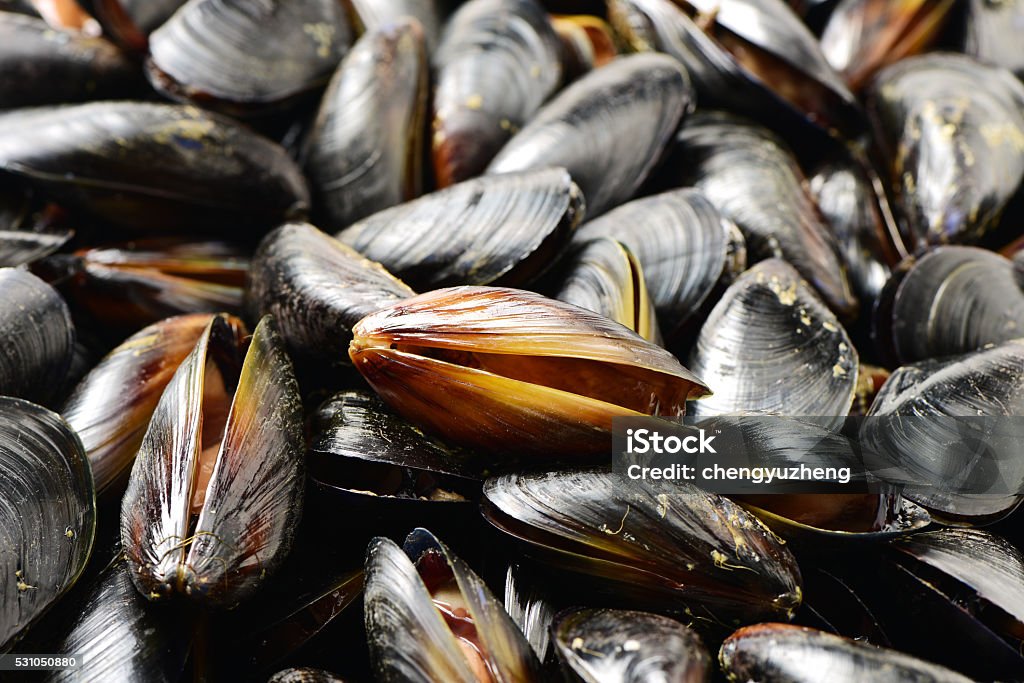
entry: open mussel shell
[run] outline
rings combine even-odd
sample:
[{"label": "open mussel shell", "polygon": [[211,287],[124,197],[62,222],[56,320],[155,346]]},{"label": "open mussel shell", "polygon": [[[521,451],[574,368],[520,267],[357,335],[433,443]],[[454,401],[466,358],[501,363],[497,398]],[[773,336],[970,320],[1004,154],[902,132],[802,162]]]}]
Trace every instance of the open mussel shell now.
[{"label": "open mussel shell", "polygon": [[609,15],[620,36],[635,50],[657,50],[671,55],[683,63],[694,82],[702,105],[723,107],[775,121],[787,126],[811,124],[827,131],[859,129],[862,118],[853,95],[827,62],[814,36],[782,0],[677,0],[613,0],[609,5]]},{"label": "open mussel shell", "polygon": [[136,586],[151,601],[181,593],[204,605],[233,606],[253,592],[277,569],[289,551],[301,511],[304,482],[301,400],[291,364],[271,317],[264,317],[256,328],[243,361],[237,342],[225,318],[216,316],[176,372],[161,397],[142,442],[122,505],[121,538]]},{"label": "open mussel shell", "polygon": [[220,109],[235,115],[254,114],[288,104],[291,100],[324,84],[349,47],[353,35],[343,5],[335,0],[307,0],[282,4],[265,0],[240,4],[229,0],[190,0],[149,37],[148,76],[155,87],[170,97]]},{"label": "open mussel shell", "polygon": [[96,505],[92,478],[87,458],[77,435],[59,416],[39,406],[16,398],[0,397],[0,652],[6,652],[20,635],[72,586],[84,569],[91,553],[96,525]]},{"label": "open mussel shell", "polygon": [[190,107],[132,102],[99,102],[80,105],[20,110],[0,116],[0,170],[23,178],[49,197],[135,232],[181,230],[183,225],[220,234],[231,232],[252,238],[290,216],[308,210],[308,191],[301,172],[282,147],[231,121]]},{"label": "open mussel shell", "polygon": [[312,358],[333,363],[345,362],[347,347],[351,339],[351,330],[358,321],[367,315],[413,295],[413,291],[378,264],[365,258],[349,247],[306,223],[292,223],[281,226],[266,236],[252,259],[247,294],[248,305],[260,315],[272,314],[292,354],[305,359]]},{"label": "open mussel shell", "polygon": [[726,285],[746,267],[746,252],[743,238],[734,223],[720,213],[699,191],[687,188],[633,200],[592,221],[585,222],[574,235],[573,242],[578,245],[598,237],[610,237],[626,246],[642,267],[647,289],[654,304],[662,331],[669,338],[697,313],[717,285]]},{"label": "open mussel shell", "polygon": [[428,531],[419,528],[409,535],[402,549],[384,537],[371,542],[366,558],[365,621],[372,662],[380,680],[409,681],[462,681],[467,683],[484,680],[506,683],[540,679],[540,665],[526,640],[481,579],[458,557]]},{"label": "open mussel shell", "polygon": [[680,185],[694,185],[725,215],[735,222],[744,235],[751,261],[772,257],[784,257],[812,284],[837,314],[849,317],[856,311],[857,302],[851,291],[834,233],[824,221],[807,188],[806,180],[792,153],[782,140],[758,124],[723,112],[700,112],[688,120],[679,135],[667,165]]},{"label": "open mussel shell", "polygon": [[423,434],[420,430],[391,412],[383,402],[370,392],[347,391],[334,396],[318,411],[317,422],[322,422],[313,437],[308,460],[310,475],[319,482],[348,491],[352,498],[363,497],[367,503],[384,498],[405,503],[466,503],[479,494],[479,480],[465,454]]},{"label": "open mussel shell", "polygon": [[414,21],[404,20],[362,35],[342,62],[325,94],[308,141],[308,156],[305,166],[312,188],[318,223],[326,230],[339,230],[364,217],[418,196],[422,188],[423,129],[425,124],[428,68],[422,30]]},{"label": "open mussel shell", "polygon": [[169,683],[180,680],[192,642],[194,623],[190,617],[174,606],[154,607],[139,596],[132,583],[127,562],[121,557],[100,573],[92,585],[67,607],[68,617],[54,642],[54,652],[78,655],[78,667],[51,672],[45,679],[47,683],[90,681],[115,681]]},{"label": "open mussel shell", "polygon": [[1024,172],[1024,87],[1009,71],[980,63],[966,55],[930,54],[903,60],[881,71],[868,93],[868,108],[886,156],[905,243],[912,249],[923,244],[976,241],[996,223],[1002,210],[1020,185]]},{"label": "open mussel shell", "polygon": [[852,406],[858,370],[858,357],[851,341],[840,323],[793,267],[779,259],[770,259],[753,266],[728,288],[703,324],[688,364],[715,389],[714,396],[693,404],[693,415],[706,416],[755,412],[792,416],[833,416],[840,425]]},{"label": "open mussel shell", "polygon": [[67,305],[55,289],[27,271],[9,268],[0,268],[0,332],[4,340],[4,351],[0,356],[0,395],[15,396],[44,402],[52,397],[60,388],[71,363],[74,349],[75,331]]},{"label": "open mussel shell", "polygon": [[1022,427],[1018,416],[1024,414],[1024,340],[1016,339],[965,355],[904,366],[894,372],[878,394],[861,431],[862,443],[907,484],[906,495],[939,517],[976,523],[995,520],[1010,513],[1020,502],[1024,484],[1024,467],[1017,456]]},{"label": "open mussel shell", "polygon": [[715,623],[745,623],[769,616],[789,618],[801,601],[800,574],[792,554],[763,524],[736,504],[684,482],[646,481],[642,484],[604,470],[573,470],[545,473],[504,475],[485,481],[483,512],[492,525],[526,544],[526,553],[567,570],[592,578],[595,590],[635,608],[686,615],[699,620],[710,617]]},{"label": "open mussel shell", "polygon": [[401,20],[411,18],[416,20],[422,27],[428,55],[432,52],[438,41],[438,36],[443,18],[443,9],[447,9],[447,3],[437,0],[350,0],[348,4],[354,9],[355,16],[362,29],[362,33],[370,33]]},{"label": "open mussel shell", "polygon": [[899,359],[905,363],[968,352],[1024,335],[1024,292],[1015,276],[1013,262],[991,251],[970,247],[946,246],[935,248],[914,262],[899,282],[892,303],[892,311],[885,314],[891,321],[892,342]]},{"label": "open mussel shell", "polygon": [[144,52],[148,46],[148,35],[165,23],[187,0],[80,0],[81,4],[87,8],[101,25],[104,33],[121,46],[137,52]]},{"label": "open mussel shell", "polygon": [[63,285],[71,301],[111,336],[119,331],[130,332],[173,316],[196,313],[225,313],[240,314],[248,264],[248,254],[234,245],[223,242],[193,242],[181,239],[155,239],[77,251],[70,260],[71,278]]},{"label": "open mussel shell", "polygon": [[880,69],[898,61],[926,50],[937,40],[955,4],[955,0],[841,0],[831,14],[821,36],[821,49],[829,64],[839,72],[852,90],[858,91],[868,84]]},{"label": "open mussel shell", "polygon": [[[80,436],[90,461],[98,495],[118,496],[126,485],[128,475],[160,397],[181,363],[193,349],[210,324],[214,314],[194,314],[172,318],[150,325],[130,337],[114,349],[78,383],[63,406],[62,415]],[[228,329],[238,345],[247,333],[241,320],[227,317]]]},{"label": "open mussel shell", "polygon": [[643,612],[603,609],[585,609],[561,614],[552,626],[558,655],[571,680],[583,683],[637,683],[658,680],[686,683],[702,683],[709,680],[712,662],[698,635],[687,626],[666,617]]},{"label": "open mussel shell", "polygon": [[677,61],[665,55],[645,54],[619,57],[603,67],[589,73],[567,87],[540,109],[525,127],[509,140],[487,168],[487,173],[505,173],[552,166],[565,167],[584,193],[588,214],[594,217],[631,198],[659,160],[663,150],[685,114],[694,107],[693,91],[687,73]]},{"label": "open mussel shell", "polygon": [[426,290],[458,285],[489,285],[523,286],[536,278],[555,262],[584,214],[583,197],[565,169],[545,168],[530,171],[475,178],[370,216],[338,234],[339,239],[418,290]]},{"label": "open mussel shell", "polygon": [[0,11],[0,110],[43,105],[131,96],[141,91],[144,85],[134,64],[113,45],[106,40],[53,30],[41,19]]},{"label": "open mussel shell", "polygon": [[898,651],[881,648],[822,631],[788,624],[764,623],[745,627],[735,632],[723,643],[719,656],[721,667],[729,680],[760,681],[767,683],[817,683],[825,673],[829,681],[840,683],[859,683],[866,680],[927,681],[938,683],[970,683],[971,679],[944,667],[924,661]]},{"label": "open mussel shell", "polygon": [[448,22],[433,62],[438,81],[435,89],[432,147],[434,169],[438,185],[444,187],[479,175],[509,138],[526,123],[561,83],[562,71],[558,40],[545,11],[536,0],[471,0],[459,8]]},{"label": "open mussel shell", "polygon": [[638,260],[623,244],[608,238],[599,238],[581,244],[568,259],[565,265],[565,276],[555,296],[559,300],[593,311],[622,324],[654,344],[663,345],[653,301],[648,294],[643,271]]},{"label": "open mussel shell", "polygon": [[357,323],[349,353],[355,367],[388,405],[405,417],[453,443],[488,452],[545,455],[594,455],[608,450],[612,417],[684,414],[686,401],[707,394],[707,386],[682,366],[674,356],[613,321],[589,311],[523,290],[485,287],[460,287],[438,290],[396,303]]}]

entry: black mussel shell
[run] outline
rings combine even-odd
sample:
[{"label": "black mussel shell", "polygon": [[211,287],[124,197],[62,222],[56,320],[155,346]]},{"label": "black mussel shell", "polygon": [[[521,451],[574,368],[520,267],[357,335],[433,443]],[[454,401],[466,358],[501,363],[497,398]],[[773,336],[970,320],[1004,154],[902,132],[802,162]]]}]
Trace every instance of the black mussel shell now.
[{"label": "black mussel shell", "polygon": [[337,677],[329,672],[323,670],[306,667],[301,667],[282,670],[274,674],[266,683],[344,683],[343,679]]},{"label": "black mussel shell", "polygon": [[533,281],[555,262],[584,214],[583,199],[579,189],[564,169],[546,168],[528,171],[475,178],[370,216],[338,234],[337,238],[368,258],[379,263],[416,290],[427,290],[459,285],[500,285],[518,287]]},{"label": "black mussel shell", "polygon": [[149,37],[148,76],[155,87],[171,97],[221,109],[236,116],[259,113],[285,104],[325,83],[351,44],[352,34],[343,4],[335,0],[304,0],[300,2],[278,2],[274,0],[190,0]]},{"label": "black mussel shell", "polygon": [[989,0],[968,0],[963,3],[966,14],[962,47],[964,53],[974,56],[982,62],[1005,68],[1013,72],[1019,77],[1024,74],[1024,57],[1020,49],[1020,28],[1024,22],[1024,4],[1019,0],[1005,0],[1001,2]]},{"label": "black mussel shell", "polygon": [[340,230],[369,215],[418,196],[422,188],[423,129],[425,125],[428,67],[422,30],[417,22],[405,20],[364,34],[341,63],[324,96],[308,141],[308,155],[305,165],[313,193],[318,224],[326,230]]},{"label": "black mussel shell", "polygon": [[564,167],[581,188],[589,216],[594,217],[633,197],[659,159],[663,150],[685,114],[694,107],[693,93],[687,73],[677,61],[665,55],[646,54],[619,57],[603,67],[589,73],[563,90],[541,109],[522,130],[510,139],[487,168],[488,173],[505,173],[552,166]]},{"label": "black mussel shell", "polygon": [[1,187],[0,192],[0,268],[15,267],[32,263],[57,251],[74,236],[74,231],[59,220],[52,220],[52,207],[43,207],[39,211],[30,194],[13,187]]},{"label": "black mussel shell", "polygon": [[299,168],[278,145],[225,118],[190,107],[132,102],[98,102],[81,105],[21,110],[0,116],[0,171],[22,177],[45,194],[72,208],[82,210],[133,232],[200,230],[254,237],[292,215],[305,213],[309,204],[308,190]]},{"label": "black mussel shell", "polygon": [[432,146],[434,171],[439,186],[444,187],[479,175],[509,138],[527,122],[561,83],[562,75],[558,39],[543,7],[535,0],[471,0],[459,8],[448,22],[433,62],[437,80],[433,103]]},{"label": "black mussel shell", "polygon": [[413,295],[413,291],[378,264],[363,257],[346,245],[330,237],[311,225],[294,223],[281,226],[264,239],[252,260],[247,295],[249,306],[262,315],[273,314],[291,352],[300,358],[314,358],[334,364],[346,363],[352,327],[366,315]]},{"label": "black mussel shell", "polygon": [[118,44],[132,51],[142,52],[147,49],[149,34],[165,23],[187,0],[79,0],[81,4],[93,14],[102,27],[105,34]]},{"label": "black mussel shell", "polygon": [[363,33],[369,33],[402,19],[414,18],[423,29],[428,55],[437,44],[441,25],[444,19],[443,15],[449,4],[441,0],[350,0],[350,4],[361,27]]},{"label": "black mussel shell", "polygon": [[0,334],[3,338],[4,352],[0,354],[0,395],[15,396],[44,402],[52,398],[62,386],[63,379],[71,364],[74,350],[75,331],[68,308],[61,296],[49,285],[26,271],[9,268],[0,268]]},{"label": "black mussel shell", "polygon": [[702,683],[709,680],[712,662],[698,635],[687,626],[666,617],[643,612],[603,609],[585,609],[561,614],[552,626],[558,655],[570,680],[586,683],[637,683],[660,680],[682,683]]},{"label": "black mussel shell", "polygon": [[84,569],[91,553],[96,525],[96,505],[92,478],[87,458],[77,435],[59,416],[37,405],[16,398],[0,397],[0,652],[4,652],[53,604],[73,585]]}]

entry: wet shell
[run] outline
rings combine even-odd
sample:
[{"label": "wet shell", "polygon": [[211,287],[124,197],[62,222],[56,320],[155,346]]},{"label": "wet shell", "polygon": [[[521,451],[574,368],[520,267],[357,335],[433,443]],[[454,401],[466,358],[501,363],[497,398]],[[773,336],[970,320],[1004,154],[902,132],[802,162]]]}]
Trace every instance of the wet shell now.
[{"label": "wet shell", "polygon": [[187,0],[83,0],[83,4],[89,9],[103,27],[103,31],[119,44],[131,50],[142,52],[148,48],[148,35],[165,23]]},{"label": "wet shell", "polygon": [[403,18],[412,18],[418,21],[423,30],[428,54],[432,52],[438,41],[439,28],[443,18],[438,0],[351,0],[351,5],[365,33],[373,32]]},{"label": "wet shell", "polygon": [[527,285],[555,262],[585,213],[580,190],[563,169],[540,169],[473,179],[373,215],[339,233],[337,238],[368,258],[378,262],[415,289],[426,290],[447,286],[496,284],[518,286]]},{"label": "wet shell", "polygon": [[454,443],[494,453],[516,452],[548,456],[593,454],[608,451],[612,417],[646,414],[681,415],[687,400],[703,396],[708,388],[666,351],[646,341],[624,327],[592,312],[521,290],[477,287],[459,287],[434,291],[397,303],[357,323],[349,353],[356,368],[391,407],[408,419]]},{"label": "wet shell", "polygon": [[534,116],[529,123],[504,146],[488,167],[487,173],[505,173],[552,166],[564,167],[579,185],[585,197],[588,215],[595,217],[632,197],[659,159],[663,149],[683,117],[694,105],[692,88],[685,71],[677,61],[667,56],[649,54],[619,57],[603,67],[589,73],[563,90]]},{"label": "wet shell", "polygon": [[689,365],[715,389],[714,396],[693,404],[694,416],[708,416],[742,412],[769,413],[791,416],[834,416],[840,425],[852,406],[858,370],[858,355],[843,327],[792,266],[778,259],[770,259],[752,267],[726,291],[705,322],[690,357]]}]

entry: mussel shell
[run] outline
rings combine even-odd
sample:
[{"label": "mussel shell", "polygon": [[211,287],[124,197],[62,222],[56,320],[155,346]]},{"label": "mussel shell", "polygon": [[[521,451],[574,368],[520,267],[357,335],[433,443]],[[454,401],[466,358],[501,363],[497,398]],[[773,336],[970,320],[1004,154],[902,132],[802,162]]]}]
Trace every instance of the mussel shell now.
[{"label": "mussel shell", "polygon": [[366,315],[413,295],[413,291],[378,264],[362,257],[352,249],[308,224],[292,223],[280,227],[266,236],[253,258],[247,292],[248,305],[261,315],[272,314],[278,322],[282,334],[293,354],[303,358],[313,358],[335,364],[346,362],[346,352],[354,325]]},{"label": "mussel shell", "polygon": [[457,287],[434,291],[397,303],[358,322],[349,352],[355,367],[387,403],[404,417],[453,443],[493,454],[593,455],[608,450],[612,417],[652,414],[678,415],[685,411],[685,401],[704,395],[707,387],[668,352],[648,342],[621,325],[589,311],[523,290],[485,287]]},{"label": "mussel shell", "polygon": [[344,680],[326,671],[307,667],[285,669],[276,673],[266,682],[269,683],[344,683]]},{"label": "mussel shell", "polygon": [[47,401],[60,389],[73,357],[75,331],[68,308],[61,296],[49,285],[26,271],[2,267],[0,275],[0,333],[4,340],[4,351],[0,356],[0,395],[15,396],[32,400]]},{"label": "mussel shell", "polygon": [[561,614],[553,625],[557,650],[564,667],[572,675],[572,679],[584,683],[636,683],[659,680],[683,683],[701,683],[709,680],[712,662],[698,635],[683,624],[663,616],[641,612],[603,609],[585,609]]},{"label": "mussel shell", "polygon": [[92,478],[87,458],[77,435],[59,416],[39,406],[16,398],[0,397],[0,652],[6,652],[17,638],[72,586],[84,569],[91,553],[96,525],[96,505]]},{"label": "mussel shell", "polygon": [[689,359],[689,366],[715,390],[713,397],[691,404],[694,416],[705,416],[749,412],[773,413],[788,416],[814,415],[833,418],[841,425],[852,405],[858,370],[858,355],[843,327],[793,267],[780,259],[770,259],[754,266],[729,287],[704,323]]},{"label": "mussel shell", "polygon": [[806,186],[806,181],[792,153],[782,140],[766,129],[750,121],[722,112],[701,112],[686,121],[668,163],[679,185],[695,185],[717,209],[736,223],[744,235],[751,261],[773,257],[784,257],[814,286],[837,314],[850,317],[856,310],[857,302],[850,289],[845,267],[839,254],[835,236],[823,220]]},{"label": "mussel shell", "polygon": [[305,166],[312,187],[318,223],[325,229],[339,230],[364,217],[418,196],[422,186],[422,130],[424,126],[427,92],[427,61],[422,30],[415,21],[403,21],[364,34],[341,63],[325,94],[308,142],[309,150]]},{"label": "mussel shell", "polygon": [[551,625],[555,615],[560,610],[556,605],[558,588],[554,586],[548,581],[548,573],[544,567],[520,557],[508,566],[505,579],[503,605],[512,619],[521,630],[540,661],[547,663],[551,640]]},{"label": "mussel shell", "polygon": [[935,248],[916,261],[898,284],[890,312],[892,341],[899,359],[905,363],[969,352],[991,344],[1004,342],[1024,335],[1024,290],[1017,281],[1011,261],[990,251],[971,247],[948,246]]},{"label": "mussel shell", "polygon": [[363,33],[370,33],[404,18],[412,18],[418,21],[423,30],[428,54],[432,52],[438,41],[438,36],[443,18],[441,10],[447,8],[446,3],[435,0],[349,0]]},{"label": "mussel shell", "polygon": [[868,107],[888,161],[905,241],[911,248],[924,244],[975,241],[991,228],[1024,176],[1024,85],[1008,71],[985,65],[965,55],[930,54],[903,60],[881,71],[868,93]]},{"label": "mussel shell", "polygon": [[977,58],[981,61],[1011,70],[1019,77],[1024,74],[1024,57],[1019,49],[1020,28],[1024,19],[1024,4],[1019,0],[1005,0],[1001,2],[993,2],[989,0],[968,0],[965,4],[966,18],[964,22],[963,51]]},{"label": "mussel shell", "polygon": [[[277,569],[289,551],[301,512],[304,483],[300,396],[292,368],[271,318],[266,316],[256,328],[239,372],[230,367],[240,353],[223,317],[216,317],[175,373],[161,397],[142,442],[122,505],[121,538],[136,586],[149,600],[159,600],[179,592],[202,604],[233,606],[252,593]],[[198,482],[204,400],[204,383],[208,360],[217,362],[234,392],[216,462],[193,530],[190,510]]]},{"label": "mussel shell", "polygon": [[696,313],[718,284],[729,284],[732,277],[746,268],[746,252],[743,238],[732,221],[722,215],[699,191],[687,188],[634,200],[618,207],[598,218],[584,223],[574,235],[573,242],[579,244],[597,237],[611,237],[626,246],[639,262],[663,332],[669,338]]},{"label": "mussel shell", "polygon": [[[193,314],[168,319],[149,326],[130,337],[112,351],[80,381],[64,404],[62,415],[80,436],[89,458],[98,495],[120,495],[146,430],[161,395],[179,366],[192,350],[212,320],[213,314]],[[241,319],[228,318],[230,332],[238,345],[247,333]]]},{"label": "mussel shell", "polygon": [[434,94],[434,112],[432,145],[435,176],[440,187],[466,180],[480,174],[509,138],[526,123],[561,83],[562,67],[559,58],[559,43],[544,8],[535,0],[471,0],[459,8],[447,23],[439,48],[433,60],[437,83]]},{"label": "mussel shell", "polygon": [[821,36],[822,52],[831,66],[840,73],[851,89],[857,91],[869,83],[876,73],[885,66],[923,51],[936,41],[955,4],[955,0],[841,0],[832,12]]},{"label": "mussel shell", "polygon": [[338,233],[337,238],[368,258],[381,264],[416,290],[427,290],[456,285],[489,285],[523,286],[536,278],[555,262],[584,213],[583,200],[579,189],[564,169],[546,168],[536,170],[476,178],[373,215]]},{"label": "mussel shell", "polygon": [[632,197],[658,161],[663,149],[685,114],[694,107],[693,93],[687,73],[677,61],[665,55],[645,54],[619,57],[603,67],[589,73],[563,90],[542,108],[523,129],[510,139],[488,166],[487,173],[504,173],[551,166],[565,167],[580,187],[585,197],[588,215],[595,217]]},{"label": "mussel shell", "polygon": [[565,267],[565,277],[556,293],[555,298],[600,314],[624,325],[652,343],[663,346],[653,301],[648,294],[644,274],[639,262],[625,246],[614,240],[606,238],[598,238],[581,244],[567,260]]},{"label": "mussel shell", "polygon": [[0,110],[34,106],[129,96],[141,91],[143,86],[134,64],[107,40],[53,30],[42,20],[0,11]]},{"label": "mussel shell", "polygon": [[[985,450],[976,452],[969,447],[976,437],[961,433],[965,428],[973,433],[972,419],[985,420],[990,425],[993,418],[1005,418],[1011,434],[1019,432],[1018,416],[1024,414],[1024,340],[1017,339],[961,356],[906,366],[894,371],[877,396],[862,429],[862,442],[880,457],[903,473],[908,485],[907,495],[941,518],[964,519],[977,522],[1004,517],[1020,503],[1024,482],[1024,470],[1013,452],[1008,454],[996,439],[991,440],[991,448],[1000,449],[995,459]],[[962,491],[985,490],[992,481],[1005,483],[1003,487],[990,494]]]},{"label": "mussel shell", "polygon": [[801,601],[800,576],[794,557],[764,525],[736,504],[684,482],[647,481],[642,484],[600,469],[505,475],[484,482],[484,516],[499,529],[527,544],[526,553],[593,579],[597,588],[636,608],[689,615],[697,619],[710,616],[715,622],[748,622],[770,615],[788,617]]},{"label": "mussel shell", "polygon": [[190,0],[149,37],[148,75],[153,85],[169,96],[223,109],[238,116],[281,104],[326,82],[351,43],[352,33],[342,4],[334,0],[306,0],[302,2],[280,2],[276,0],[251,0],[241,3],[230,0]]},{"label": "mussel shell", "polygon": [[300,170],[279,146],[229,120],[188,107],[132,102],[98,102],[82,105],[22,110],[0,116],[0,170],[22,177],[53,198],[135,232],[167,230],[180,231],[183,225],[223,234],[266,229],[308,209],[308,191]]},{"label": "mussel shell", "polygon": [[105,570],[69,610],[69,618],[56,640],[55,652],[78,655],[78,667],[51,672],[46,678],[47,683],[70,683],[84,680],[171,683],[180,680],[192,642],[194,622],[188,615],[169,606],[154,607],[139,596],[132,583],[126,560],[118,559]]},{"label": "mussel shell", "polygon": [[92,13],[103,27],[103,32],[120,45],[128,49],[141,52],[148,48],[148,35],[165,23],[187,0],[81,0],[82,4]]},{"label": "mussel shell", "polygon": [[785,624],[765,623],[741,628],[723,643],[719,656],[722,669],[731,680],[748,680],[769,683],[810,683],[820,681],[825,671],[829,680],[838,683],[857,683],[867,680],[931,681],[935,683],[969,683],[970,679],[956,672],[893,650],[884,649],[818,630]]},{"label": "mussel shell", "polygon": [[488,671],[501,683],[523,680],[536,680],[540,673],[540,665],[524,637],[479,577],[426,529],[417,529],[407,538],[403,549],[388,539],[379,538],[370,543],[366,563],[365,610],[366,629],[374,668],[381,680],[424,681],[477,681],[456,638],[434,603],[421,571],[431,570],[422,564],[424,560],[439,561],[450,573],[463,600],[481,646],[480,656]]},{"label": "mussel shell", "polygon": [[15,188],[5,187],[0,189],[0,268],[13,267],[31,263],[57,251],[74,236],[74,231],[67,227],[47,220],[45,210],[37,214],[31,196]]}]

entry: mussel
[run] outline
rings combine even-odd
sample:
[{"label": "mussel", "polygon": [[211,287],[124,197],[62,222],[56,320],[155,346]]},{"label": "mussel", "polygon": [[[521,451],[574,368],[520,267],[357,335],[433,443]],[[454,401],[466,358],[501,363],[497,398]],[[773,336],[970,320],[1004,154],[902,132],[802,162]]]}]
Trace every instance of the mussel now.
[{"label": "mussel", "polygon": [[1011,70],[1019,77],[1024,73],[1024,62],[1019,49],[1020,28],[1024,19],[1024,4],[1019,0],[1004,0],[1000,2],[994,2],[990,0],[968,0],[963,4],[965,8],[964,34],[962,40],[962,48],[964,52],[977,58],[981,61]]},{"label": "mussel", "polygon": [[579,185],[585,198],[588,215],[594,217],[631,198],[659,160],[662,151],[682,119],[694,106],[693,92],[686,72],[676,60],[664,55],[647,54],[620,57],[571,84],[540,109],[525,127],[510,139],[488,166],[487,173],[505,173],[552,166],[564,167]]},{"label": "mussel", "polygon": [[366,564],[365,611],[366,630],[375,671],[382,680],[407,681],[458,681],[466,683],[505,683],[540,679],[540,665],[526,640],[481,579],[459,558],[427,530],[418,528],[406,539],[403,549],[388,539],[376,538],[368,548]]},{"label": "mussel", "polygon": [[91,553],[96,525],[96,504],[90,467],[80,441],[71,428],[57,415],[39,406],[20,399],[0,397],[0,652],[7,652],[13,644],[56,600],[70,589],[84,569]]},{"label": "mussel", "polygon": [[355,367],[388,404],[405,417],[452,442],[493,453],[534,454],[549,458],[561,455],[591,455],[608,451],[612,418],[647,414],[682,415],[687,401],[704,395],[708,388],[671,355],[621,325],[589,311],[522,290],[484,287],[460,287],[438,290],[402,301],[363,318],[355,327],[349,353]]},{"label": "mussel", "polygon": [[361,33],[370,33],[404,18],[413,18],[419,23],[423,31],[428,54],[432,53],[437,44],[440,25],[444,19],[444,3],[437,0],[351,0],[349,4],[354,11],[355,17],[362,28]]},{"label": "mussel", "polygon": [[32,263],[58,250],[74,236],[74,230],[59,220],[53,220],[49,205],[39,210],[30,194],[13,187],[0,188],[0,268],[14,267]]},{"label": "mussel", "polygon": [[555,263],[586,211],[580,191],[565,169],[545,168],[535,170],[476,178],[373,215],[338,233],[338,239],[375,261],[418,291],[456,285],[504,285],[516,287],[530,283]]},{"label": "mussel", "polygon": [[165,23],[187,0],[81,0],[81,4],[90,11],[103,28],[103,32],[120,45],[130,50],[142,52],[148,47],[148,35]]},{"label": "mussel", "polygon": [[271,317],[265,317],[257,326],[244,356],[224,317],[215,317],[165,389],[141,444],[122,504],[121,539],[136,588],[150,600],[162,600],[179,593],[203,605],[233,606],[257,589],[279,566],[289,551],[301,511],[304,480],[300,398],[292,367]]},{"label": "mussel", "polygon": [[536,0],[471,0],[458,9],[447,24],[438,50],[433,60],[437,78],[435,93],[432,144],[434,170],[439,186],[444,187],[480,174],[506,141],[526,123],[560,84],[562,73],[558,39],[544,10]]}]

